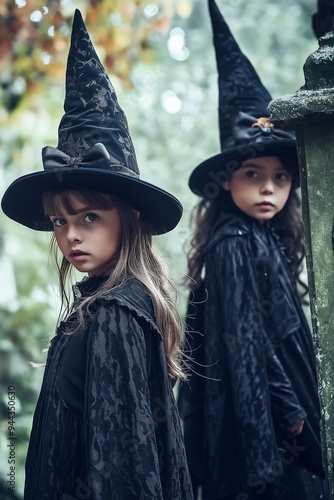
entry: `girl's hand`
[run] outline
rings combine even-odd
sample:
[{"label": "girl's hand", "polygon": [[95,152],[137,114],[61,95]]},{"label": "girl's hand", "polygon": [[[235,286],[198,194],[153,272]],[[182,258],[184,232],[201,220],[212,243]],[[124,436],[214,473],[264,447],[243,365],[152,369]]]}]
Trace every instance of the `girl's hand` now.
[{"label": "girl's hand", "polygon": [[304,423],[304,420],[302,420],[294,424],[287,429],[288,433],[288,437],[290,438],[294,437],[298,435],[302,432]]}]

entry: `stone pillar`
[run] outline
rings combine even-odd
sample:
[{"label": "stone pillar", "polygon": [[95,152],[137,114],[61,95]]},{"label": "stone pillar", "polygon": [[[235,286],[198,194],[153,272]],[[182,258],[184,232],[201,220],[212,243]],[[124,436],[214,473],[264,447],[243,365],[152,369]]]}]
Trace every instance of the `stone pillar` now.
[{"label": "stone pillar", "polygon": [[312,324],[316,354],[322,413],[322,444],[324,460],[327,475],[326,484],[328,500],[334,500],[334,326],[334,147],[334,32],[329,32],[319,40],[319,49],[309,56],[304,64],[305,85],[293,95],[288,95],[272,101],[269,106],[272,122],[285,126],[296,131],[297,145],[301,177],[301,186],[302,206],[305,229],[306,259],[310,291],[310,300]]}]

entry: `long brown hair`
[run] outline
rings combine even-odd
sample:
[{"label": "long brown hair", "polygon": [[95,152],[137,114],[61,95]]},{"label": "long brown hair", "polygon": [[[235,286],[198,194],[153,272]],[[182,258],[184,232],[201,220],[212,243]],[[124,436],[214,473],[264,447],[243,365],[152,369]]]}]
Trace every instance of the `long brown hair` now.
[{"label": "long brown hair", "polygon": [[[157,325],[162,335],[169,374],[174,379],[178,378],[185,379],[186,375],[182,365],[181,340],[183,326],[181,318],[175,305],[176,295],[176,287],[167,274],[166,266],[162,259],[157,255],[153,247],[152,237],[154,233],[150,224],[133,209],[129,204],[122,200],[101,192],[80,188],[71,188],[60,191],[51,191],[44,193],[43,199],[45,214],[59,213],[60,205],[64,206],[68,213],[74,213],[70,196],[72,195],[93,209],[107,210],[114,207],[118,210],[122,227],[121,246],[120,251],[115,260],[115,265],[109,277],[95,294],[82,300],[76,309],[81,325],[84,321],[84,310],[89,309],[89,304],[98,297],[111,290],[122,286],[130,279],[135,278],[144,285],[153,301]],[[59,253],[57,244],[53,235],[51,246],[51,250],[55,257],[59,278],[59,284],[61,296],[61,309],[60,318],[64,319],[73,312],[73,306],[67,285],[73,266]]]},{"label": "long brown hair", "polygon": [[[308,287],[301,278],[303,270],[303,262],[305,255],[305,250],[303,236],[303,225],[300,208],[300,199],[295,188],[297,183],[297,176],[295,167],[288,158],[281,158],[284,165],[292,176],[292,187],[287,201],[283,209],[271,220],[272,226],[278,234],[288,256],[292,272],[301,288],[301,296],[304,297],[308,292]],[[187,253],[188,273],[184,281],[190,288],[194,290],[198,288],[202,281],[202,277],[204,261],[204,250],[214,222],[218,214],[225,210],[228,212],[234,204],[229,192],[221,188],[219,194],[212,199],[208,199],[202,198],[194,208],[191,215],[191,224],[193,231],[189,241],[189,249]]]}]

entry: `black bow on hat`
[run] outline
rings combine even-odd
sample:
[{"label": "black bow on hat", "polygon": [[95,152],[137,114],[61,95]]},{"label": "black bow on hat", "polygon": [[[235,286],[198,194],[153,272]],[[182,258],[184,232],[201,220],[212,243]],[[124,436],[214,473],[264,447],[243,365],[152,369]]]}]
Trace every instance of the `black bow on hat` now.
[{"label": "black bow on hat", "polygon": [[48,146],[42,149],[42,156],[44,168],[46,170],[50,170],[64,167],[65,166],[71,166],[74,168],[91,168],[94,164],[94,168],[118,171],[134,177],[139,178],[137,173],[126,167],[116,160],[112,158],[102,143],[97,143],[86,151],[85,151],[78,156],[71,157],[62,151],[56,148]]},{"label": "black bow on hat", "polygon": [[40,230],[52,230],[52,225],[43,212],[42,194],[48,190],[59,190],[69,187],[85,187],[108,193],[126,201],[149,221],[157,234],[164,233],[174,228],[182,216],[182,206],[174,196],[159,188],[140,179],[134,147],[129,132],[126,117],[118,102],[115,90],[95,50],[86,28],[80,12],[76,9],[73,21],[71,43],[67,64],[66,77],[66,92],[64,104],[64,114],[59,125],[57,148],[49,146],[42,149],[43,171],[32,173],[19,178],[10,185],[2,198],[2,210],[12,219],[33,229]]},{"label": "black bow on hat", "polygon": [[295,137],[293,133],[275,127],[270,122],[267,107],[271,99],[269,92],[263,85],[254,68],[238,46],[214,0],[208,0],[212,27],[218,73],[219,103],[219,125],[221,152],[201,163],[192,173],[189,180],[189,186],[194,193],[207,198],[213,191],[212,186],[213,178],[217,178],[217,172],[230,173],[241,166],[242,162],[250,158],[273,155],[278,156],[288,156],[296,166],[296,176],[298,169],[298,164]]}]

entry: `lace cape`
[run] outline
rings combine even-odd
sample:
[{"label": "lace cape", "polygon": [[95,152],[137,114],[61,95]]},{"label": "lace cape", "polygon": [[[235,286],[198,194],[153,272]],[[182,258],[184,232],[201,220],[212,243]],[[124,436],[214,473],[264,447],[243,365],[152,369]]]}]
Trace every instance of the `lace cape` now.
[{"label": "lace cape", "polygon": [[183,384],[180,391],[179,404],[186,431],[187,422],[197,418],[197,439],[202,442],[198,456],[191,458],[200,474],[205,494],[213,498],[232,494],[247,488],[255,481],[262,481],[264,477],[278,478],[277,466],[280,462],[279,450],[287,436],[287,427],[306,417],[303,433],[295,441],[302,451],[292,458],[294,465],[300,464],[319,475],[323,475],[319,426],[320,414],[312,337],[299,300],[294,279],[291,275],[284,249],[268,224],[261,224],[252,218],[234,213],[229,215],[223,214],[216,222],[208,242],[205,255],[205,292],[198,290],[199,299],[197,304],[189,302],[190,326],[188,341],[193,350],[193,374],[188,384]]},{"label": "lace cape", "polygon": [[99,299],[83,335],[87,356],[83,415],[76,413],[66,405],[59,390],[58,375],[70,337],[64,333],[67,323],[61,325],[51,343],[41,391],[35,412],[26,465],[25,500],[59,499],[130,500],[157,499],[172,500],[193,499],[183,444],[178,413],[166,366],[162,338],[156,326],[151,302],[143,287],[138,282],[130,282],[122,288]]}]

